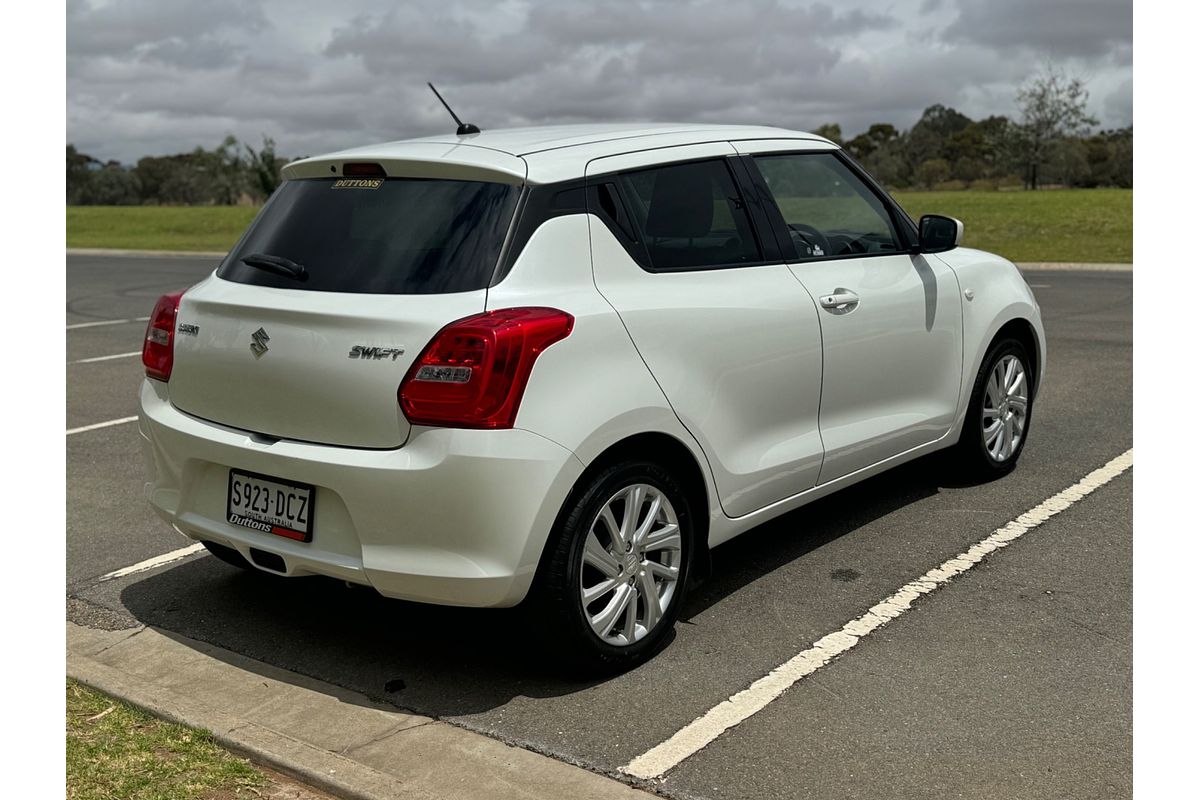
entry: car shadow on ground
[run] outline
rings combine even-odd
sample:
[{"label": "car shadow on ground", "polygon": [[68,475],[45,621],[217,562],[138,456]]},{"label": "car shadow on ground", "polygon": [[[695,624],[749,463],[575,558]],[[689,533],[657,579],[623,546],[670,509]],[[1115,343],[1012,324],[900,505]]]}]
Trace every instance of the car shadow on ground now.
[{"label": "car shadow on ground", "polygon": [[[383,598],[373,591],[324,578],[287,579],[239,570],[210,557],[192,560],[129,585],[119,594],[123,606],[140,622],[170,635],[176,634],[357,692],[376,702],[439,718],[469,715],[498,708],[518,696],[542,698],[575,694],[610,679],[573,677],[548,653],[534,618],[524,609],[474,609],[431,606]],[[715,550],[713,575],[693,591],[680,616],[685,622],[742,587],[898,509],[937,493],[941,487],[969,485],[952,479],[941,458],[932,456],[902,466],[768,523]],[[237,666],[254,668],[238,657]]]}]

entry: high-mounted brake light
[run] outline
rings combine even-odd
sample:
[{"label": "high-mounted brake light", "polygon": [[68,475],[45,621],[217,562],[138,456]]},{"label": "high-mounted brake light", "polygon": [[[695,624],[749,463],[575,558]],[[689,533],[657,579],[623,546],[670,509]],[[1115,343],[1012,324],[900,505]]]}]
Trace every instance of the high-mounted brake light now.
[{"label": "high-mounted brake light", "polygon": [[538,355],[549,346],[569,335],[575,319],[565,311],[541,307],[523,307],[498,310],[471,316],[448,325],[439,332],[416,359],[398,390],[400,406],[411,423],[430,426],[495,429],[512,427],[529,377]]},{"label": "high-mounted brake light", "polygon": [[142,355],[145,373],[148,377],[163,381],[169,380],[173,364],[173,348],[178,307],[185,290],[161,296],[156,304],[148,322]]},{"label": "high-mounted brake light", "polygon": [[386,173],[383,167],[379,163],[356,162],[349,162],[343,164],[342,174],[347,177],[370,177],[387,178]]}]

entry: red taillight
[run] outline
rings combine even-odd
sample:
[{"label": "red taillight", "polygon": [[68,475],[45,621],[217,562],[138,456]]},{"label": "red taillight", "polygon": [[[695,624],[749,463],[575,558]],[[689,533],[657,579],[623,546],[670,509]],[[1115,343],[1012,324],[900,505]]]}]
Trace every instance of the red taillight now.
[{"label": "red taillight", "polygon": [[449,427],[480,428],[511,428],[535,360],[543,350],[570,334],[575,319],[569,314],[553,308],[526,307],[491,311],[462,319],[443,328],[417,358],[399,388],[399,400],[406,417],[414,424]]},{"label": "red taillight", "polygon": [[176,317],[180,301],[185,291],[181,291],[163,296],[158,300],[150,317],[144,342],[142,357],[146,375],[151,378],[164,381],[169,380],[173,363],[173,349]]}]

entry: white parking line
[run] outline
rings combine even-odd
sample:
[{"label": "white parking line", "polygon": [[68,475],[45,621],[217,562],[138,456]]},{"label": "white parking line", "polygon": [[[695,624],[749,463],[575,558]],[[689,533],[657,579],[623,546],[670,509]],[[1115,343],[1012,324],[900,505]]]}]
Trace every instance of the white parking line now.
[{"label": "white parking line", "polygon": [[132,416],[121,418],[66,430],[66,435],[70,435],[93,430],[132,422],[137,420],[137,416]]},{"label": "white parking line", "polygon": [[139,318],[120,319],[110,320],[104,320],[92,322],[71,324],[66,326],[66,330],[72,330],[95,327],[148,321],[150,317],[143,317]]},{"label": "white parking line", "polygon": [[1006,546],[1123,473],[1133,465],[1132,450],[1128,450],[1074,484],[1019,516],[967,550],[914,580],[838,630],[829,634],[752,684],[711,709],[669,738],[621,768],[623,772],[644,779],[659,777],[715,740],[725,732],[763,709],[794,684],[852,648],[870,633],[908,610],[917,598],[934,590],[971,568],[995,551]]},{"label": "white parking line", "polygon": [[195,543],[195,544],[148,559],[133,565],[104,574],[97,581],[103,582],[152,569],[187,557],[204,549],[203,543]]},{"label": "white parking line", "polygon": [[77,364],[92,363],[141,355],[142,350],[131,352],[111,355],[81,359],[67,363],[72,364]]}]

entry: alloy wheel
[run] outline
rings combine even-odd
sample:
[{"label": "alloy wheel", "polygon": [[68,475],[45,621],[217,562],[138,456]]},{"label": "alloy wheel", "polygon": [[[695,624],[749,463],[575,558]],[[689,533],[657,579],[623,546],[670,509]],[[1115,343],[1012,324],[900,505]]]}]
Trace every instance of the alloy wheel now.
[{"label": "alloy wheel", "polygon": [[639,483],[620,488],[601,508],[589,527],[585,540],[579,579],[580,594],[585,615],[594,633],[607,644],[624,647],[642,639],[658,625],[676,594],[682,562],[682,537],[676,512],[667,496],[653,485]]},{"label": "alloy wheel", "polygon": [[986,385],[982,414],[983,439],[985,447],[993,461],[1004,464],[1018,451],[1025,430],[1028,414],[1028,382],[1024,365],[1016,355],[1009,354],[1002,357],[993,368]]}]

